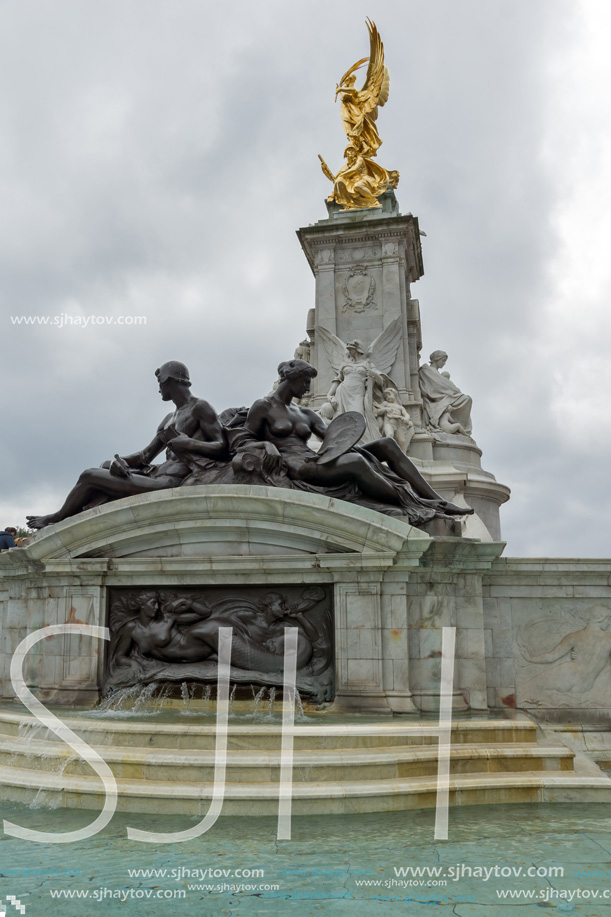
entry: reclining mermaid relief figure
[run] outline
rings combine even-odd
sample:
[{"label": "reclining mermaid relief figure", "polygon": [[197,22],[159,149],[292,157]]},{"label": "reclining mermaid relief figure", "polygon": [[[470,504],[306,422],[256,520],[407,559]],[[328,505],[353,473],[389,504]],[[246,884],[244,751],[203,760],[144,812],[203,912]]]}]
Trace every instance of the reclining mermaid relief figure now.
[{"label": "reclining mermaid relief figure", "polygon": [[236,667],[282,672],[285,626],[297,626],[299,631],[297,666],[301,670],[311,661],[318,635],[304,614],[324,598],[324,591],[317,586],[304,590],[303,601],[296,606],[291,605],[281,593],[270,592],[253,601],[242,598],[225,599],[210,604],[192,596],[164,599],[161,593],[145,592],[135,596],[135,614],[128,603],[122,602],[129,611],[122,611],[121,600],[113,604],[116,639],[113,647],[112,658],[114,666],[132,665],[135,659],[152,659],[168,663],[203,662],[218,654],[218,626],[234,626],[234,634],[231,662]]},{"label": "reclining mermaid relief figure", "polygon": [[283,592],[266,592],[262,589],[224,588],[221,598],[204,588],[194,592],[161,590],[127,591],[111,602],[109,623],[111,638],[108,666],[104,682],[104,693],[137,683],[190,680],[203,682],[216,680],[220,627],[232,627],[231,676],[233,682],[283,685],[285,627],[298,628],[297,664],[298,686],[307,693],[328,699],[333,690],[333,658],[332,617],[324,588],[312,586],[303,589],[292,587],[293,601]]}]

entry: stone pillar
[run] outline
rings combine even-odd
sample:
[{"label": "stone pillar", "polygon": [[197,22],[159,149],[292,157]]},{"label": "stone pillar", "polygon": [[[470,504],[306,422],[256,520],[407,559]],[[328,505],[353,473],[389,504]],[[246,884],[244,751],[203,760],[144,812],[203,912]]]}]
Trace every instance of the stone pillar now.
[{"label": "stone pillar", "polygon": [[394,319],[401,318],[402,339],[389,375],[397,387],[400,399],[416,426],[409,448],[409,455],[442,498],[475,509],[475,516],[465,517],[463,531],[465,536],[497,541],[501,538],[499,508],[509,497],[509,489],[481,466],[481,450],[470,436],[433,433],[423,427],[422,400],[418,373],[422,340],[419,301],[411,298],[411,287],[424,273],[418,219],[410,214],[400,215],[394,192],[387,192],[381,200],[382,208],[342,211],[330,205],[328,218],[298,230],[298,236],[315,278],[315,307],[307,317],[308,333],[313,342],[309,359],[318,370],[307,404],[316,411],[324,403],[335,374],[316,328],[323,327],[345,342],[356,338],[369,346]]},{"label": "stone pillar", "polygon": [[[403,339],[390,374],[400,393],[402,402],[417,422],[420,417],[420,393],[416,384],[418,367],[417,356],[421,338],[418,310],[413,308],[410,299],[410,284],[422,277],[423,269],[418,220],[410,214],[401,217],[396,207],[391,211],[373,209],[332,213],[330,218],[298,231],[298,236],[314,275],[316,283],[315,306],[315,325],[324,327],[345,341],[356,337],[368,345],[398,316],[402,319]],[[323,403],[334,376],[323,343],[316,339],[311,358],[318,371],[318,377],[313,381],[311,406],[316,409]]]},{"label": "stone pillar", "polygon": [[[29,634],[50,625],[75,624],[105,626],[105,591],[101,576],[83,571],[80,575],[59,571],[44,575],[39,565],[31,564],[24,549],[9,559],[17,576],[6,579],[6,587],[0,589],[0,616],[2,636],[0,647],[0,697],[13,700],[15,695],[10,676],[11,659],[19,643]],[[104,642],[90,637],[65,634],[45,638],[34,646],[26,657],[23,670],[26,685],[35,686],[38,698],[45,703],[95,705],[99,695],[98,687],[104,655]]]},{"label": "stone pillar", "polygon": [[421,570],[411,578],[406,587],[410,634],[410,686],[415,704],[425,713],[438,710],[440,688],[442,627],[456,627],[453,706],[455,710],[487,710],[487,683],[482,578],[505,547],[502,543],[461,542],[454,539],[436,538],[423,557]]},{"label": "stone pillar", "polygon": [[392,713],[415,713],[418,709],[414,703],[410,689],[409,626],[407,595],[407,583],[395,579],[385,582],[382,600],[382,631],[383,685],[388,704]]},{"label": "stone pillar", "polygon": [[357,582],[337,583],[335,589],[336,679],[336,695],[334,709],[339,710],[378,713],[390,713],[383,686],[381,592],[380,582]]}]

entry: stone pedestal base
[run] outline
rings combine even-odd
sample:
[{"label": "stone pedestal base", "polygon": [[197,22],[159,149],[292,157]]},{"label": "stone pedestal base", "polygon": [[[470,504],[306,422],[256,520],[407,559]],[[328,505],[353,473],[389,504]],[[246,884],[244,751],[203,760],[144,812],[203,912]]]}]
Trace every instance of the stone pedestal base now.
[{"label": "stone pedestal base", "polygon": [[[440,708],[440,695],[439,690],[435,691],[420,691],[416,690],[413,694],[413,699],[415,704],[421,713],[438,713]],[[464,695],[460,692],[454,691],[452,695],[452,712],[465,712],[471,708],[466,701]]]},{"label": "stone pedestal base", "polygon": [[433,488],[450,502],[473,508],[476,515],[463,517],[461,524],[462,535],[484,541],[495,542],[501,541],[500,506],[509,499],[510,491],[508,487],[498,482],[492,474],[481,467],[481,450],[471,438],[458,435],[445,437],[444,441],[436,441],[431,434],[416,434],[410,447],[410,457]]},{"label": "stone pedestal base", "polygon": [[393,711],[388,699],[384,693],[362,691],[358,693],[351,691],[345,693],[341,691],[336,696],[335,700],[329,709],[333,712],[342,714],[355,713],[366,715],[390,715]]},{"label": "stone pedestal base", "polygon": [[[454,537],[433,537],[399,519],[320,495],[256,486],[217,485],[189,487],[126,498],[91,510],[40,532],[28,547],[0,555],[0,612],[4,626],[0,671],[3,698],[14,697],[9,672],[12,654],[26,634],[49,625],[83,623],[106,628],[116,587],[130,594],[152,593],[157,596],[198,594],[226,586],[254,601],[264,593],[301,594],[311,586],[328,595],[330,666],[334,666],[335,710],[367,714],[413,713],[419,707],[432,710],[440,688],[441,628],[456,627],[455,694],[457,711],[467,702],[480,709],[487,695],[481,578],[503,547]],[[28,684],[42,693],[43,702],[90,704],[107,677],[109,653],[104,640],[68,635],[42,639],[25,659],[24,673]],[[275,676],[283,670],[281,647]],[[236,657],[231,665],[239,670],[241,663]]]}]

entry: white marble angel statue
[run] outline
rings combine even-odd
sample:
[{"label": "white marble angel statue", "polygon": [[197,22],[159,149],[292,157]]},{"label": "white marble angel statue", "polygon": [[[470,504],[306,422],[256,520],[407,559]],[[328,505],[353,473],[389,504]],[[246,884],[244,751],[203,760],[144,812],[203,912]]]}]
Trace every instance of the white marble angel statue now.
[{"label": "white marble angel statue", "polygon": [[316,330],[316,335],[323,342],[329,362],[335,371],[335,377],[328,393],[328,401],[323,404],[319,413],[327,422],[337,415],[354,410],[365,417],[366,429],[361,440],[366,442],[378,439],[380,435],[379,423],[374,410],[374,404],[384,400],[383,390],[391,383],[388,375],[394,363],[402,336],[401,319],[397,316],[368,347],[357,340],[346,343],[320,325]]}]

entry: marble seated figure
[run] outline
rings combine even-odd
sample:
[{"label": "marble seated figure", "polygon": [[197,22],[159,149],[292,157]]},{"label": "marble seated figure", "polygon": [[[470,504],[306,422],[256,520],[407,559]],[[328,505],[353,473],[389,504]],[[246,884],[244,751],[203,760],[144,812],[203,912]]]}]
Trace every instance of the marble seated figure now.
[{"label": "marble seated figure", "polygon": [[472,431],[471,414],[472,400],[470,396],[464,394],[452,381],[448,373],[442,371],[448,359],[447,353],[438,349],[429,355],[430,365],[422,365],[419,370],[419,379],[426,425],[431,430],[451,434],[460,434],[470,436]]}]

